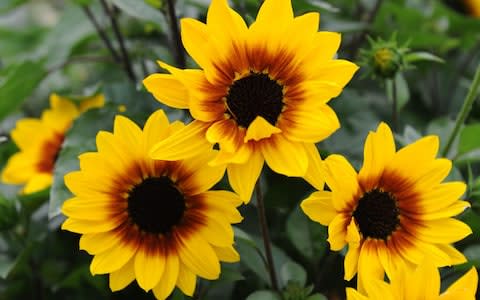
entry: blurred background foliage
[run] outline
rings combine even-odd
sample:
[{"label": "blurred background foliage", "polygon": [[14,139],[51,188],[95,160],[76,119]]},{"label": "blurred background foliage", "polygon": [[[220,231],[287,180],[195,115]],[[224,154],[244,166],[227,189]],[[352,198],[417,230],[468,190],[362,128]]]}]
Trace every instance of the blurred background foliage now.
[{"label": "blurred background foliage", "polygon": [[[141,81],[146,75],[160,71],[155,62],[158,57],[180,67],[184,64],[194,68],[193,61],[182,56],[177,50],[167,3],[163,0],[108,0],[114,18],[109,18],[98,0],[0,0],[0,170],[17,148],[8,136],[17,119],[27,116],[38,117],[48,105],[48,96],[53,92],[77,100],[100,92],[106,96],[106,107],[89,111],[77,119],[68,133],[56,163],[52,188],[32,195],[19,195],[17,186],[0,185],[0,299],[154,299],[153,295],[145,293],[134,283],[122,291],[113,293],[108,290],[107,276],[91,276],[88,267],[91,257],[78,250],[78,236],[59,230],[61,202],[72,196],[63,184],[63,174],[78,168],[77,154],[95,149],[95,137],[98,130],[111,130],[114,115],[122,113],[140,124],[156,109],[164,108],[172,119],[189,120],[188,112],[174,111],[163,106],[144,90]],[[374,130],[381,119],[394,124],[397,145],[405,145],[424,135],[437,134],[445,146],[480,59],[480,22],[462,1],[410,0],[339,0],[335,1],[292,0],[296,16],[312,10],[321,12],[321,30],[342,32],[342,44],[337,56],[362,63],[362,68],[339,97],[330,102],[341,120],[342,128],[331,137],[318,145],[323,157],[331,153],[344,154],[359,168],[363,154],[363,142],[369,130]],[[299,202],[314,190],[301,179],[285,177],[271,172],[266,168],[262,183],[274,247],[274,257],[285,300],[343,299],[345,286],[353,285],[343,280],[343,254],[329,251],[326,228],[312,222],[299,209]],[[254,203],[241,208],[245,220],[236,229],[236,246],[241,255],[241,263],[223,265],[221,278],[217,281],[199,280],[195,299],[281,299],[270,292]],[[480,266],[480,106],[478,100],[447,155],[455,164],[449,180],[465,180],[468,184],[467,198],[473,206],[460,217],[472,227],[474,234],[456,246],[469,258],[468,264],[442,269],[443,283],[446,287],[472,265]],[[416,55],[408,67],[399,69],[390,79],[372,75],[369,54],[374,47],[368,42],[367,35],[374,42],[395,40],[397,48],[404,47]],[[193,17],[204,21],[209,0],[176,0],[176,17]],[[254,19],[261,0],[234,0],[232,6],[250,22]],[[123,45],[131,63],[129,68],[121,58]],[[177,290],[170,299],[185,299]],[[105,45],[106,38],[115,54]],[[218,185],[229,188],[225,180]],[[391,113],[395,102],[396,117]],[[122,38],[117,38],[115,28]]]}]

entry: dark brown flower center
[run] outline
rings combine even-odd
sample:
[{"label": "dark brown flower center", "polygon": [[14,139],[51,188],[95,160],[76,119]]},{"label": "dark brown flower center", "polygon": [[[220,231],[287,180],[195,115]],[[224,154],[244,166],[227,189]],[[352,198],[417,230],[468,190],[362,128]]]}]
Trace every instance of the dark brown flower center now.
[{"label": "dark brown flower center", "polygon": [[254,121],[257,116],[261,116],[271,124],[275,126],[277,119],[281,112],[283,107],[283,86],[276,81],[271,79],[267,74],[250,72],[251,74],[236,81],[232,84],[226,97],[228,112],[236,121],[239,126],[246,128]]},{"label": "dark brown flower center", "polygon": [[395,197],[390,193],[378,189],[374,189],[365,193],[359,200],[358,205],[353,214],[363,236],[378,239],[386,240],[396,229],[400,222],[399,217],[399,211],[397,207]]},{"label": "dark brown flower center", "polygon": [[165,233],[170,232],[173,226],[179,223],[183,216],[185,209],[185,198],[168,177],[164,176],[162,177],[151,177],[144,180],[130,191],[128,195],[128,212],[131,219],[142,230],[149,233]]}]

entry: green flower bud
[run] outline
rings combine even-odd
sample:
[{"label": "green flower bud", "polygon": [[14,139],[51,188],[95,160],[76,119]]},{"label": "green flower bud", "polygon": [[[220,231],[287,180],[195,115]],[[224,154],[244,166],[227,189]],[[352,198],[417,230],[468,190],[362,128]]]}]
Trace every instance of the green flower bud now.
[{"label": "green flower bud", "polygon": [[13,202],[5,198],[1,195],[0,196],[0,231],[11,229],[17,222],[18,220],[18,214],[15,206]]},{"label": "green flower bud", "polygon": [[382,48],[377,50],[373,54],[373,69],[375,74],[380,77],[387,78],[393,78],[397,72],[401,69],[402,65],[402,57],[395,48]]}]

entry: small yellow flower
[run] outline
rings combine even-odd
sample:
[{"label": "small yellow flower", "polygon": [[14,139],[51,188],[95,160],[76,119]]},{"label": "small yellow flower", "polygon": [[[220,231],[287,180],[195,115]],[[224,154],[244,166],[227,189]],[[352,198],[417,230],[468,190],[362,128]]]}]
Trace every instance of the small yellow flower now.
[{"label": "small yellow flower", "polygon": [[351,288],[347,288],[347,300],[474,300],[477,288],[478,280],[478,275],[476,269],[472,268],[465,274],[455,282],[444,292],[440,294],[440,276],[437,268],[432,264],[427,261],[421,264],[412,272],[405,271],[397,273],[390,281],[390,284],[376,279],[365,283],[365,292],[357,291]]},{"label": "small yellow flower", "polygon": [[349,244],[344,264],[346,280],[350,280],[358,272],[359,285],[376,278],[383,280],[385,271],[390,278],[397,269],[420,264],[426,255],[436,267],[458,264],[466,261],[465,256],[451,245],[472,233],[469,226],[452,217],[461,213],[469,206],[468,202],[458,200],[465,191],[466,185],[462,182],[441,183],[450,172],[452,164],[449,159],[436,158],[439,145],[438,136],[428,136],[396,151],[392,132],[385,123],[381,123],[376,132],[370,132],[365,142],[363,166],[358,174],[346,159],[339,155],[330,155],[325,161],[325,170],[316,176],[326,176],[326,183],[332,191],[323,191],[321,186],[315,188],[320,189],[302,202],[301,206],[304,212],[313,220],[328,226],[330,248],[337,251]]},{"label": "small yellow flower", "polygon": [[143,130],[124,116],[116,116],[113,133],[99,131],[96,141],[98,151],[82,154],[80,158],[80,171],[72,172],[65,176],[65,183],[75,196],[64,203],[62,211],[68,218],[62,225],[63,229],[82,234],[79,247],[94,256],[90,268],[92,274],[109,274],[110,288],[114,291],[121,290],[135,280],[144,291],[152,290],[157,299],[166,299],[176,285],[189,297],[193,294],[198,276],[208,279],[217,279],[220,273],[220,261],[236,262],[240,257],[233,247],[234,235],[231,224],[243,220],[236,208],[243,201],[233,192],[210,190],[225,174],[225,166],[207,166],[216,151],[211,149],[191,158],[177,161],[164,161],[149,159],[148,152],[155,143],[167,138],[185,126],[179,121],[170,124],[164,112],[160,109],[149,117]]},{"label": "small yellow flower", "polygon": [[[326,104],[330,99],[339,95],[359,67],[346,60],[334,59],[341,40],[340,34],[332,32],[318,32],[319,13],[308,13],[295,18],[290,0],[268,0],[264,1],[253,24],[248,27],[242,17],[229,7],[226,0],[213,0],[208,11],[206,24],[188,18],[181,20],[181,36],[186,50],[202,69],[181,70],[160,62],[161,67],[168,70],[171,74],[152,74],[144,80],[144,85],[161,103],[177,108],[188,109],[195,120],[179,133],[155,146],[151,154],[153,158],[172,160],[191,156],[218,143],[220,151],[211,164],[228,164],[227,170],[231,186],[245,202],[249,201],[255,184],[265,161],[273,171],[289,176],[304,176],[311,163],[311,156],[316,150],[314,144],[330,136],[340,125],[335,112]],[[201,133],[205,138],[194,144],[188,137]]]},{"label": "small yellow flower", "polygon": [[57,156],[60,151],[66,133],[73,121],[81,113],[88,109],[95,107],[101,107],[105,104],[103,95],[98,95],[84,100],[77,106],[71,101],[54,93],[50,97],[50,104],[51,108],[44,111],[40,119],[32,118],[27,118],[17,121],[16,126],[11,133],[11,137],[20,150],[9,159],[6,166],[1,175],[1,179],[4,183],[13,184],[25,184],[22,192],[27,194],[36,192],[51,186],[53,170]]}]

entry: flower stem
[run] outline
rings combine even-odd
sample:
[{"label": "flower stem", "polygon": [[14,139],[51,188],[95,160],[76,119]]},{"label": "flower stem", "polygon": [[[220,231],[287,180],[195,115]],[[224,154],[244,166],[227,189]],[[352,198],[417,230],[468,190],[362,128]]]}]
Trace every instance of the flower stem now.
[{"label": "flower stem", "polygon": [[442,156],[446,157],[455,139],[459,132],[460,128],[464,123],[470,112],[473,104],[478,94],[478,91],[480,87],[480,63],[477,67],[473,81],[470,87],[466,97],[464,100],[462,107],[457,117],[454,128],[447,141],[445,148],[443,149]]},{"label": "flower stem", "polygon": [[267,223],[264,202],[263,196],[260,184],[260,180],[258,180],[255,187],[255,190],[257,202],[257,208],[260,225],[261,230],[262,234],[267,262],[267,267],[269,272],[271,283],[272,289],[278,292],[279,290],[273,258],[271,246],[271,242]]},{"label": "flower stem", "polygon": [[121,33],[115,16],[113,12],[109,7],[105,0],[100,0],[100,1],[105,13],[109,18],[116,38],[119,44],[123,60],[125,70],[130,80],[136,83],[136,77],[133,70],[129,55],[126,49],[123,37]]},{"label": "flower stem", "polygon": [[173,0],[167,0],[167,5],[168,15],[170,23],[170,29],[175,50],[175,61],[177,66],[181,68],[186,68],[186,62],[184,50],[182,43],[176,13],[175,8],[175,4]]},{"label": "flower stem", "polygon": [[394,131],[398,130],[397,129],[398,118],[397,103],[397,89],[396,82],[395,78],[393,79],[392,80],[392,126]]},{"label": "flower stem", "polygon": [[116,62],[121,62],[121,59],[119,55],[114,48],[111,42],[106,33],[100,25],[96,19],[90,8],[87,6],[82,6],[82,8],[85,13],[96,30],[99,36],[109,51],[113,58]]}]

